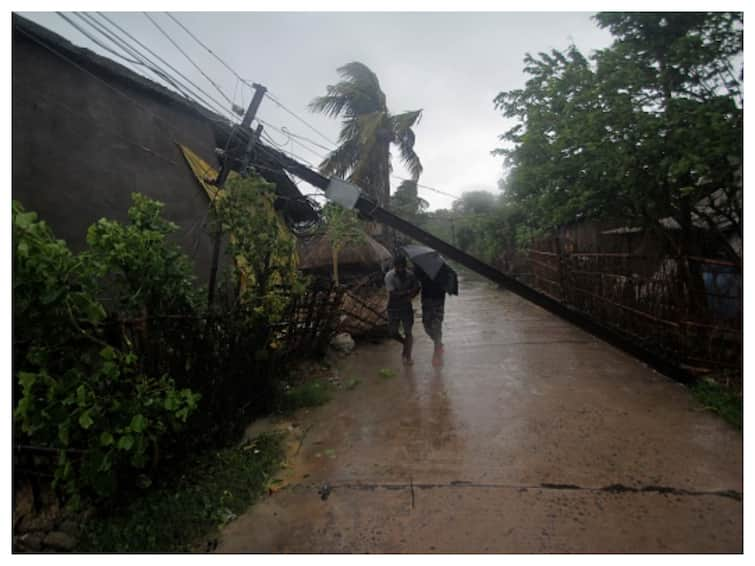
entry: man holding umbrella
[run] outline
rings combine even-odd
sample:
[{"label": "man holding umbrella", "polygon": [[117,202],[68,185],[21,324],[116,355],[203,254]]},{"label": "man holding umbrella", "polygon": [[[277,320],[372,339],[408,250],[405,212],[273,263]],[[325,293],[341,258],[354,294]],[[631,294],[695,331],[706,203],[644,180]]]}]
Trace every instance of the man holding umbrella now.
[{"label": "man holding umbrella", "polygon": [[446,293],[458,295],[458,279],[455,272],[438,252],[424,246],[414,245],[404,246],[404,251],[411,260],[415,267],[415,272],[421,285],[422,317],[424,329],[434,343],[433,365],[437,367],[443,365],[442,323],[443,325],[445,297]]}]

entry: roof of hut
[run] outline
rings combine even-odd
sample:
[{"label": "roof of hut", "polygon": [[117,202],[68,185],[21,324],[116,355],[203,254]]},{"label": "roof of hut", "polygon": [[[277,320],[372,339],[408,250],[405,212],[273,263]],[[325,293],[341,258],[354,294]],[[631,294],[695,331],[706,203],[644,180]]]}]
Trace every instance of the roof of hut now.
[{"label": "roof of hut", "polygon": [[[356,244],[345,244],[339,253],[339,266],[352,265],[362,265],[368,268],[380,268],[387,262],[392,261],[392,255],[386,248],[369,235],[365,234],[365,242]],[[332,263],[332,250],[330,240],[326,233],[307,241],[299,240],[298,249],[300,260],[299,265],[300,269],[309,270],[330,267]]]}]

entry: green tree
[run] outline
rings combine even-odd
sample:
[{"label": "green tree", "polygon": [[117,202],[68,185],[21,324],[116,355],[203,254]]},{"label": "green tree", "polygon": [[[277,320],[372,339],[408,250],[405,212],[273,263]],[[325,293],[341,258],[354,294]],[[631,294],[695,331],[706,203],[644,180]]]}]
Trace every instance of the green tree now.
[{"label": "green tree", "polygon": [[[699,214],[701,207],[695,205],[715,191],[722,192],[725,198],[707,199],[718,202],[718,212],[734,224],[741,234],[741,186],[739,179],[743,148],[742,138],[743,122],[741,73],[736,73],[735,66],[743,48],[743,17],[741,13],[724,12],[686,13],[601,13],[594,17],[601,27],[609,29],[616,39],[610,48],[598,52],[595,57],[598,67],[598,75],[607,101],[612,102],[608,94],[619,86],[635,114],[642,113],[651,128],[644,132],[646,151],[653,157],[648,167],[654,181],[642,195],[646,206],[652,208],[652,216],[673,215],[685,232],[697,218],[707,222],[710,229],[717,233],[718,220],[711,215]],[[737,255],[729,248],[733,259]]]},{"label": "green tree", "polygon": [[494,194],[483,190],[472,191],[464,192],[461,197],[452,204],[452,209],[456,212],[462,214],[481,214],[491,212],[494,208],[496,204],[496,198]]},{"label": "green tree", "polygon": [[651,222],[672,214],[686,230],[695,214],[694,204],[715,191],[724,191],[727,198],[717,199],[723,212],[741,226],[741,190],[742,126],[741,85],[733,67],[742,47],[742,14],[720,13],[604,13],[596,15],[597,23],[613,32],[616,41],[608,48],[597,52],[589,62],[573,45],[564,53],[556,51],[525,57],[525,71],[530,77],[523,89],[500,93],[493,102],[507,116],[520,122],[501,137],[510,145],[495,152],[505,156],[510,172],[504,183],[505,196],[526,209],[530,225],[540,229],[581,218],[614,215],[642,217]]},{"label": "green tree", "polygon": [[404,180],[397,188],[393,195],[390,198],[390,209],[402,216],[411,220],[415,220],[418,215],[422,213],[429,207],[429,203],[424,199],[418,196],[417,182],[410,180]]},{"label": "green tree", "polygon": [[392,171],[390,147],[392,143],[398,146],[402,162],[407,166],[413,180],[417,181],[422,171],[422,165],[414,150],[415,135],[412,129],[419,122],[422,110],[409,111],[399,114],[390,113],[377,77],[366,65],[358,62],[351,62],[337,69],[343,80],[336,84],[327,86],[327,94],[314,99],[309,106],[312,111],[323,113],[331,117],[343,116],[343,123],[339,138],[339,146],[319,165],[322,173],[345,178],[362,188],[382,206],[388,206],[390,191],[390,175]]},{"label": "green tree", "polygon": [[335,203],[329,203],[323,208],[323,212],[325,219],[326,233],[331,245],[333,273],[333,280],[336,285],[340,285],[339,274],[339,255],[342,248],[347,245],[352,244],[359,244],[365,242],[365,233],[354,211],[346,209]]}]

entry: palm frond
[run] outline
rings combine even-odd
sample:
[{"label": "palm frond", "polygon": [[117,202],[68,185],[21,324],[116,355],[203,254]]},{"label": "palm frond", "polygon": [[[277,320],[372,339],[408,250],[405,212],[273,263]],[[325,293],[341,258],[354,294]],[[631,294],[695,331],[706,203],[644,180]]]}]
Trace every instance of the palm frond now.
[{"label": "palm frond", "polygon": [[330,117],[337,117],[350,102],[346,96],[339,94],[331,94],[330,91],[335,87],[329,86],[327,88],[329,94],[315,98],[309,103],[308,107],[310,111],[315,112],[322,113]]},{"label": "palm frond", "polygon": [[402,131],[413,127],[421,122],[422,109],[413,111],[409,111],[396,115],[391,116],[395,135],[399,136]]},{"label": "palm frond", "polygon": [[358,140],[353,139],[342,144],[329,154],[327,158],[319,165],[320,172],[326,175],[334,175],[341,178],[346,178],[359,161],[360,154]]},{"label": "palm frond", "polygon": [[375,73],[362,63],[354,61],[346,64],[337,69],[338,73],[348,81],[344,81],[350,83],[356,87],[364,95],[369,97],[372,101],[376,109],[385,109],[386,100],[385,95],[381,89],[379,81]]},{"label": "palm frond", "polygon": [[398,146],[402,161],[407,167],[414,181],[418,180],[423,170],[420,160],[416,153],[414,151],[415,135],[411,129],[405,129],[397,139],[396,142]]},{"label": "palm frond", "polygon": [[413,179],[416,181],[421,174],[423,169],[419,158],[414,151],[415,135],[411,128],[421,120],[422,109],[414,111],[408,111],[391,117],[391,119],[395,142],[399,147],[402,162],[406,165]]}]

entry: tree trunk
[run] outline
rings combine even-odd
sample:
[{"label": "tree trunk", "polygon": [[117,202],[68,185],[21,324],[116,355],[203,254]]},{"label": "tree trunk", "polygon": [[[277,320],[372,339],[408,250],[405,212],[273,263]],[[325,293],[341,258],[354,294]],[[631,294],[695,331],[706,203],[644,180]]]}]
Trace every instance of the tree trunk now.
[{"label": "tree trunk", "polygon": [[340,285],[339,278],[338,263],[339,247],[333,245],[332,250],[333,277],[335,285],[338,286]]}]

